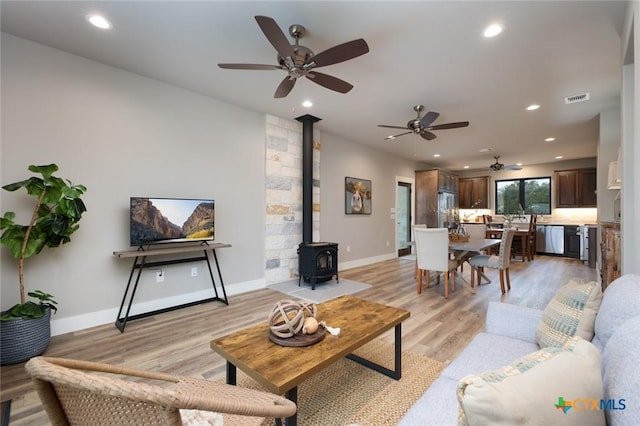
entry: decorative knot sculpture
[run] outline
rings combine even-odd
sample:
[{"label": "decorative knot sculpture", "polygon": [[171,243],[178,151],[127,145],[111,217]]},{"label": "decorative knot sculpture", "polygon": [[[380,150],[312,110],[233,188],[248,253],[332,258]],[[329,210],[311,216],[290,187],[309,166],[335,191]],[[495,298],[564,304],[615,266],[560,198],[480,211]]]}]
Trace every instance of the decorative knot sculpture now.
[{"label": "decorative knot sculpture", "polygon": [[306,316],[316,318],[316,312],[317,308],[315,304],[295,301],[291,300],[280,300],[274,306],[269,316],[269,326],[272,333],[276,336],[283,338],[289,338],[294,336],[302,330]]}]

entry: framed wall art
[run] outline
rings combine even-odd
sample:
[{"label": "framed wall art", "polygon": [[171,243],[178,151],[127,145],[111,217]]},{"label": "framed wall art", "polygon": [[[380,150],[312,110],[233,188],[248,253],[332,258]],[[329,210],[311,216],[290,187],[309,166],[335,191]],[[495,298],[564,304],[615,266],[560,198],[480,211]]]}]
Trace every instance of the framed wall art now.
[{"label": "framed wall art", "polygon": [[345,177],[345,214],[371,214],[372,197],[371,184],[371,180],[349,177]]}]

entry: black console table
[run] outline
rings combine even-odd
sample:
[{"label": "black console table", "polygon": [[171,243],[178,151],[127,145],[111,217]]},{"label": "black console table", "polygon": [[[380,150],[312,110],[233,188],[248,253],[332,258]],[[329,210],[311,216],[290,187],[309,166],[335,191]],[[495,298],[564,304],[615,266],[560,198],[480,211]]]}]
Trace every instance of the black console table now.
[{"label": "black console table", "polygon": [[[127,321],[150,316],[169,311],[212,301],[219,301],[227,305],[229,305],[215,249],[231,247],[231,244],[215,243],[199,243],[201,244],[176,245],[168,247],[159,247],[113,252],[114,256],[121,258],[134,258],[134,260],[129,278],[115,324],[120,331],[124,332]],[[129,315],[142,270],[167,265],[193,262],[206,261],[212,283],[215,296],[213,297],[180,305],[134,315]],[[147,257],[190,253],[201,252],[201,255],[175,259],[148,262]],[[220,297],[215,281],[209,258],[210,251],[213,255],[223,297]],[[138,270],[133,287],[131,285],[135,270]],[[127,304],[126,310],[123,315],[124,304]]]}]

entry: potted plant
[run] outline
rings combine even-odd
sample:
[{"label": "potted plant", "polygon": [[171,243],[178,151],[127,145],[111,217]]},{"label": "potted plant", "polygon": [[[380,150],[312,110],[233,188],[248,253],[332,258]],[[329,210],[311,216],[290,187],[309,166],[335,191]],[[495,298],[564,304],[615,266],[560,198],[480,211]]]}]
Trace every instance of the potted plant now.
[{"label": "potted plant", "polygon": [[40,290],[26,293],[39,302],[27,301],[25,295],[24,271],[25,259],[41,252],[44,247],[57,247],[70,241],[70,237],[79,227],[78,223],[86,208],[80,197],[87,189],[82,185],[74,185],[69,181],[53,175],[59,169],[56,164],[40,165],[30,165],[28,169],[36,175],[22,181],[4,185],[3,189],[12,192],[23,188],[36,199],[33,212],[27,225],[22,225],[14,222],[15,212],[7,211],[0,219],[0,228],[2,232],[0,243],[8,247],[12,255],[18,262],[18,268],[20,303],[0,314],[1,365],[19,363],[44,352],[50,341],[50,313],[57,310],[53,296]]}]

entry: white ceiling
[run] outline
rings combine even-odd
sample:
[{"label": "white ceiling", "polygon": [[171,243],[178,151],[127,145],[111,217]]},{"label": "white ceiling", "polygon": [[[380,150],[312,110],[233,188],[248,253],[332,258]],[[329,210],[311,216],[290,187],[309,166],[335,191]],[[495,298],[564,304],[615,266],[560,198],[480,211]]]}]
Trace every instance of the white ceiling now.
[{"label": "white ceiling", "polygon": [[[2,31],[261,112],[292,118],[308,113],[323,119],[317,125],[322,131],[455,171],[468,164],[473,169],[487,167],[498,154],[506,165],[518,162],[529,164],[553,162],[558,154],[567,159],[596,157],[599,113],[620,105],[620,36],[626,1],[149,1],[2,1],[0,7]],[[347,95],[334,92],[301,78],[287,98],[273,99],[273,93],[285,74],[281,70],[267,71],[225,70],[216,65],[223,62],[276,64],[276,53],[255,22],[254,15],[272,16],[287,35],[290,24],[302,24],[309,33],[299,42],[318,53],[337,44],[364,37],[371,52],[352,60],[318,69],[355,85]],[[433,124],[470,120],[470,127],[436,131],[438,138],[431,142],[412,134],[388,142],[383,139],[391,133],[376,124],[404,125],[416,116],[412,106],[424,103],[425,110],[441,113]],[[86,24],[86,14],[102,13],[114,23],[111,31],[98,30]],[[480,36],[485,26],[496,21],[505,25],[502,35],[489,40]],[[590,92],[591,101],[565,105],[564,97]],[[531,113],[524,108],[534,102],[542,107]],[[305,98],[315,103],[309,110],[300,105]],[[556,137],[556,142],[543,142],[549,136]],[[487,153],[478,152],[482,148],[492,149]]]}]

